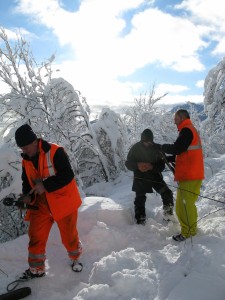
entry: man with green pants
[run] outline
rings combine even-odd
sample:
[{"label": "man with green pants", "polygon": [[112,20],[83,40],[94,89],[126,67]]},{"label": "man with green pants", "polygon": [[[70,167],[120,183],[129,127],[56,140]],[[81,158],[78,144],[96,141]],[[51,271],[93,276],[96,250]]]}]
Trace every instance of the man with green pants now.
[{"label": "man with green pants", "polygon": [[180,109],[175,113],[174,122],[177,126],[179,133],[178,137],[174,143],[175,144],[166,144],[159,146],[160,150],[165,153],[175,155],[175,167],[174,180],[178,182],[176,205],[176,212],[181,228],[181,233],[173,236],[173,239],[178,242],[183,241],[191,236],[197,235],[197,217],[198,217],[196,205],[202,182],[204,178],[204,167],[202,147],[200,137],[196,129],[191,122],[189,114],[186,110]]}]

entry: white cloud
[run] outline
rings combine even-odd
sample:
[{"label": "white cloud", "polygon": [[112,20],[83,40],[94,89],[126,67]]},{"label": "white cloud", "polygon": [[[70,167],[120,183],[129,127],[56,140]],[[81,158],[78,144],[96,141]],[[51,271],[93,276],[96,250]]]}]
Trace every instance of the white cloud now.
[{"label": "white cloud", "polygon": [[[98,49],[95,54],[98,58],[102,52],[103,54],[105,49],[108,49],[110,54],[117,53],[125,48],[125,50],[133,54],[145,54],[144,58],[148,63],[155,60],[162,56],[156,53],[159,46],[163,46],[162,52],[165,51],[165,46],[176,50],[176,56],[174,53],[172,57],[181,56],[185,56],[195,52],[198,48],[204,45],[204,42],[199,39],[197,29],[192,23],[187,20],[165,14],[156,9],[148,9],[138,14],[134,15],[132,22],[134,27],[131,33],[123,39],[120,35],[126,24],[121,14],[132,8],[136,8],[145,1],[133,1],[107,0],[83,1],[78,12],[73,13],[66,11],[60,7],[57,1],[53,0],[40,0],[37,2],[30,0],[21,0],[18,11],[31,15],[38,22],[52,28],[62,44],[71,43],[77,53],[82,56]],[[119,48],[110,48],[117,45]],[[149,55],[146,54],[150,50]]]},{"label": "white cloud", "polygon": [[158,104],[175,104],[191,102],[194,103],[203,103],[203,101],[204,97],[201,95],[190,95],[186,96],[178,95],[172,95],[168,94],[168,95],[158,102]]},{"label": "white cloud", "polygon": [[[198,59],[197,55],[197,51],[207,45],[204,41],[200,39],[198,29],[188,20],[166,14],[156,9],[149,9],[133,17],[133,21],[134,29],[130,36],[132,43],[136,45],[135,50],[141,56],[137,56],[143,61],[139,62],[139,66],[143,66],[149,63],[153,63],[158,61],[165,67],[169,67],[174,70],[185,71],[202,70],[203,66]],[[139,51],[137,48],[143,45]]]},{"label": "white cloud", "polygon": [[9,40],[17,40],[17,36],[16,32],[5,28],[3,28]]},{"label": "white cloud", "polygon": [[[58,38],[61,45],[70,45],[74,51],[73,57],[74,61],[69,64],[65,62],[60,68],[71,83],[78,87],[91,103],[99,100],[99,98],[109,101],[113,99],[122,99],[129,102],[136,95],[137,87],[141,87],[140,83],[132,83],[120,81],[121,76],[130,76],[136,71],[148,65],[155,64],[181,72],[202,71],[204,67],[198,56],[198,52],[209,45],[201,38],[210,32],[209,23],[215,22],[213,26],[217,26],[216,12],[213,8],[214,18],[209,18],[209,13],[201,11],[204,6],[203,1],[183,1],[183,7],[189,11],[196,18],[178,17],[164,13],[158,9],[145,6],[145,10],[133,15],[129,24],[123,17],[123,13],[139,8],[147,2],[143,0],[82,0],[78,11],[70,12],[63,9],[56,0],[41,0],[37,1],[27,0],[19,0],[17,10],[30,16],[32,20],[51,29]],[[196,20],[198,14],[205,22],[201,25]],[[197,4],[197,11],[193,10]],[[219,14],[220,20],[223,14]]]},{"label": "white cloud", "polygon": [[[103,74],[94,73],[87,70],[82,69],[76,62],[72,61],[68,61],[54,67],[61,71],[56,73],[56,76],[60,76],[69,81],[74,87],[74,88],[79,90],[83,96],[84,96],[88,99],[88,103],[93,104],[109,105],[111,104],[118,105],[119,103],[128,104],[132,104],[136,95],[139,94],[139,90],[143,87],[143,83],[139,82],[135,82],[135,83],[127,81],[125,82],[121,82],[112,78],[107,77],[105,78]],[[116,98],[118,103],[114,103]]]},{"label": "white cloud", "polygon": [[204,80],[200,80],[196,82],[196,86],[200,88],[203,88],[204,86]]},{"label": "white cloud", "polygon": [[203,96],[201,95],[191,95],[191,94],[187,96],[185,95],[181,95],[181,93],[188,91],[188,87],[183,85],[175,85],[164,83],[162,83],[156,86],[156,94],[158,95],[162,95],[166,93],[169,93],[159,101],[158,104],[176,104],[190,102],[188,101],[196,103],[203,102]]},{"label": "white cloud", "polygon": [[224,55],[225,51],[225,38],[221,39],[215,48],[212,53],[216,55],[219,54],[220,54]]},{"label": "white cloud", "polygon": [[12,40],[12,41],[16,41],[18,38],[20,36],[32,38],[34,35],[34,34],[28,31],[24,28],[20,27],[8,29],[7,28],[1,27],[5,32],[7,36],[9,41]]},{"label": "white cloud", "polygon": [[189,90],[187,86],[179,85],[175,85],[163,83],[162,83],[158,85],[157,85],[156,89],[158,89],[156,90],[162,94],[167,93],[174,93],[172,94],[178,93]]},{"label": "white cloud", "polygon": [[206,24],[210,24],[210,26],[214,24],[214,26],[220,26],[225,24],[224,13],[224,5],[222,1],[220,0],[186,0],[179,4],[175,6],[179,9],[184,9],[190,12],[192,16],[192,18],[195,18],[195,21],[202,22],[202,21]]},{"label": "white cloud", "polygon": [[180,4],[176,6],[179,9],[184,9],[188,11],[192,20],[196,24],[201,24],[200,26],[201,34],[209,38],[210,36],[210,40],[218,42],[219,43],[218,47],[216,44],[213,54],[223,54],[225,50],[225,20],[224,16],[225,10],[223,1],[219,0],[185,0]]}]

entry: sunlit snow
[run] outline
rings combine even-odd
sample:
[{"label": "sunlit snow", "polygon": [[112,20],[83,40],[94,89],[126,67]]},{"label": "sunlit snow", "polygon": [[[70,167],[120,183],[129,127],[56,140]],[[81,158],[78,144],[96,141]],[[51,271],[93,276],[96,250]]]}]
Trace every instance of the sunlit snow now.
[{"label": "sunlit snow", "polygon": [[[61,244],[57,226],[53,227],[48,241],[46,265],[48,274],[43,278],[35,279],[20,285],[20,287],[27,286],[31,287],[33,294],[26,299],[41,299],[56,300],[60,299],[93,300],[117,299],[132,300],[213,300],[225,300],[225,228],[224,205],[216,200],[224,201],[225,189],[224,179],[225,173],[222,169],[225,160],[223,156],[219,159],[208,159],[206,167],[206,176],[201,193],[204,197],[200,197],[197,204],[199,214],[198,235],[180,244],[172,240],[171,236],[179,231],[179,225],[175,223],[166,223],[162,219],[161,209],[162,204],[160,196],[156,194],[148,194],[147,205],[147,214],[148,218],[146,226],[134,224],[133,215],[133,204],[134,194],[131,190],[132,178],[132,172],[123,173],[114,183],[103,183],[94,185],[86,191],[87,195],[83,200],[79,215],[79,232],[83,245],[84,250],[81,259],[84,266],[82,273],[72,273],[66,251]],[[1,260],[0,265],[1,271],[0,290],[1,294],[6,292],[6,285],[27,268],[27,250],[28,236],[24,235],[13,241],[1,244],[0,251]],[[175,197],[176,187],[171,174],[168,170],[163,176],[173,191]]]}]

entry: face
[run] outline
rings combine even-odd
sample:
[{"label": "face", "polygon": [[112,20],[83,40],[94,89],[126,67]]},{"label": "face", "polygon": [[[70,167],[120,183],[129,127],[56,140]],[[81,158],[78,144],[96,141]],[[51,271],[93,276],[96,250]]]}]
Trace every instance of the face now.
[{"label": "face", "polygon": [[36,139],[34,142],[30,144],[20,148],[22,150],[23,154],[25,154],[29,156],[31,158],[35,156],[37,154],[38,150],[38,142]]},{"label": "face", "polygon": [[145,148],[148,148],[153,144],[149,141],[142,141],[143,144]]},{"label": "face", "polygon": [[175,112],[174,119],[174,123],[178,126],[184,119],[184,118],[176,113]]}]

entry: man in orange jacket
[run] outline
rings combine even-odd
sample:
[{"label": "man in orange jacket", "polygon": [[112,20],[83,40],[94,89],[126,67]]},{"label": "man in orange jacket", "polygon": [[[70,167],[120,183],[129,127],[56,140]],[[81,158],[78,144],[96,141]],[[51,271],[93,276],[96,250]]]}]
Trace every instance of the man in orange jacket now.
[{"label": "man in orange jacket", "polygon": [[178,186],[176,204],[176,212],[181,228],[181,233],[172,237],[176,241],[183,241],[188,237],[196,235],[197,231],[197,209],[195,204],[199,195],[202,182],[204,178],[204,167],[202,147],[200,137],[196,129],[191,122],[189,114],[186,110],[180,109],[175,113],[174,122],[177,126],[179,133],[177,140],[172,145],[166,144],[162,145],[160,148],[164,153],[176,155],[175,164],[174,180],[178,182]]},{"label": "man in orange jacket", "polygon": [[66,249],[71,262],[72,270],[79,273],[82,269],[82,265],[78,259],[82,253],[82,248],[77,229],[77,223],[78,209],[81,204],[81,200],[77,186],[74,178],[74,174],[67,155],[62,146],[46,142],[42,139],[38,139],[36,135],[28,124],[24,124],[15,131],[15,139],[18,146],[22,151],[22,190],[23,194],[22,201],[27,204],[38,206],[38,210],[28,210],[24,220],[30,221],[28,233],[30,239],[28,249],[28,260],[29,268],[19,278],[25,280],[45,276],[45,259],[46,245],[51,228],[54,222],[57,223],[60,233],[62,242]]}]

